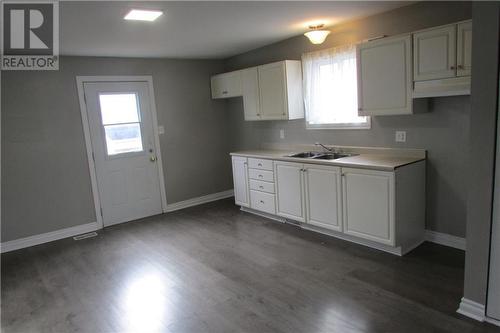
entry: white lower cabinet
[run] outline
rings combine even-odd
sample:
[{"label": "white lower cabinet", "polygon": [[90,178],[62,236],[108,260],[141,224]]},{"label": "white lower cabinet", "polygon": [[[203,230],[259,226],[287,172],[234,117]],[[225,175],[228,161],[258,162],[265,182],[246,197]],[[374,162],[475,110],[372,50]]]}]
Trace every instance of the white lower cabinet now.
[{"label": "white lower cabinet", "polygon": [[301,222],[305,222],[305,213],[303,187],[304,188],[302,175],[303,171],[303,164],[290,162],[276,161],[274,162],[275,169],[277,203],[276,207],[277,211],[277,215],[295,220]]},{"label": "white lower cabinet", "polygon": [[271,214],[276,214],[275,203],[275,195],[267,193],[254,190],[250,190],[250,207],[257,210]]},{"label": "white lower cabinet", "polygon": [[305,195],[306,217],[305,222],[309,224],[340,232],[342,231],[341,196],[341,169],[337,167],[314,165],[315,166],[304,164],[304,189]]},{"label": "white lower cabinet", "polygon": [[248,170],[248,165],[246,157],[240,157],[236,156],[232,158],[233,181],[234,187],[234,195],[236,204],[244,207],[250,207],[249,193]]},{"label": "white lower cabinet", "polygon": [[[393,171],[384,171],[356,168],[347,168],[325,165],[272,160],[249,159],[250,168],[247,168],[246,158],[234,156],[233,161],[233,169],[235,180],[235,201],[239,205],[291,220],[301,222],[301,227],[320,232],[376,248],[399,255],[405,254],[423,241],[425,226],[425,160],[399,167]],[[269,170],[273,165],[274,171]]]},{"label": "white lower cabinet", "polygon": [[343,217],[344,233],[350,235],[393,246],[395,245],[394,207],[395,203],[394,173],[360,169],[342,168],[343,186]]}]

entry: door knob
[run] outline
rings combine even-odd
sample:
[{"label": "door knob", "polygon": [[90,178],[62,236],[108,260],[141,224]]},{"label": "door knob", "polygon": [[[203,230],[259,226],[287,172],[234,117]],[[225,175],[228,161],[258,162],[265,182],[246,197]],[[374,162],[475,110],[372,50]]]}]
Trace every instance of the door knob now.
[{"label": "door knob", "polygon": [[150,159],[151,162],[155,162],[157,159],[157,157],[155,156],[151,156]]}]

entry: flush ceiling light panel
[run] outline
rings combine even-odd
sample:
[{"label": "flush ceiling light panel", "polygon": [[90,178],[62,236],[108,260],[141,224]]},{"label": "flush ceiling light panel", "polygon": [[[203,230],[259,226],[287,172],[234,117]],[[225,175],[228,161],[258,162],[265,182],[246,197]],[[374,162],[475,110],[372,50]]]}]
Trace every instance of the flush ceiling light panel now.
[{"label": "flush ceiling light panel", "polygon": [[155,21],[158,17],[162,15],[163,13],[162,11],[148,10],[143,10],[133,9],[123,18],[126,20],[148,21],[150,22]]}]

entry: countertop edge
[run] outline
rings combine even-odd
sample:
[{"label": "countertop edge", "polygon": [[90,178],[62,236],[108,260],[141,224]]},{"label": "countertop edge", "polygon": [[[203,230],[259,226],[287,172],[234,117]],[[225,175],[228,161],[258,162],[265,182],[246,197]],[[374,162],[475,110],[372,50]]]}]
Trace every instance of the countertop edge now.
[{"label": "countertop edge", "polygon": [[[282,156],[274,156],[263,154],[257,154],[241,152],[231,152],[229,156],[235,156],[255,158],[274,160],[289,162],[312,164],[341,167],[352,168],[367,169],[385,171],[394,171],[398,168],[411,164],[426,160],[426,158],[414,158],[414,160],[403,162],[400,164],[393,166],[385,166],[370,164],[349,163],[348,161],[330,160],[318,160],[299,158],[290,157]],[[288,151],[283,151],[283,154],[288,154]],[[271,152],[277,152],[276,150]]]}]

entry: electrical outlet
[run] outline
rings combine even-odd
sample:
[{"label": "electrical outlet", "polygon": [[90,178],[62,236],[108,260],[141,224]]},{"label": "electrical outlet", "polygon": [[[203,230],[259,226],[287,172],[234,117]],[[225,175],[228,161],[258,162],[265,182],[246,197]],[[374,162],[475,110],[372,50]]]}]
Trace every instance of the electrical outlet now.
[{"label": "electrical outlet", "polygon": [[161,135],[165,133],[165,129],[163,125],[159,125],[158,128],[158,134]]},{"label": "electrical outlet", "polygon": [[280,129],[279,134],[280,132],[280,139],[284,139],[285,137],[285,133],[284,129]]},{"label": "electrical outlet", "polygon": [[406,142],[406,131],[396,131],[395,134],[395,141],[398,142]]}]

